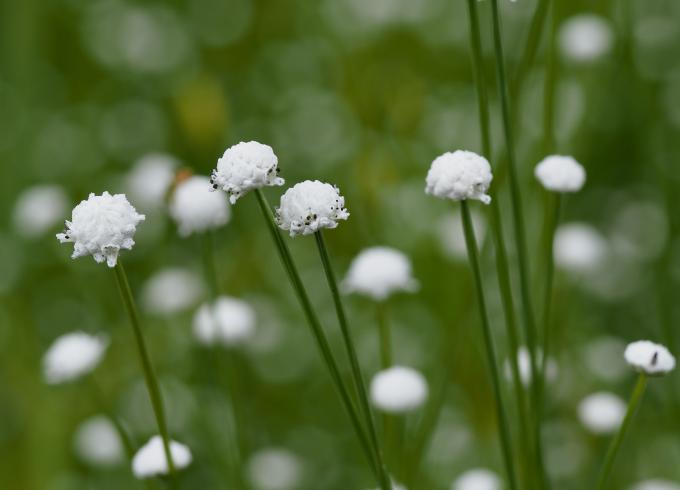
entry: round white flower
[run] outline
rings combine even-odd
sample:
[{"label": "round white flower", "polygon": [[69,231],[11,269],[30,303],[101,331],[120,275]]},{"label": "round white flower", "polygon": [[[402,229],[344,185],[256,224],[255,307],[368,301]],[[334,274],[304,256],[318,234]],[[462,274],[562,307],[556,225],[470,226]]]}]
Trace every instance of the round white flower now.
[{"label": "round white flower", "polygon": [[50,384],[56,384],[72,380],[91,372],[100,362],[108,345],[108,341],[105,337],[92,335],[79,331],[64,335],[55,340],[43,357],[43,371],[46,382]]},{"label": "round white flower", "polygon": [[579,191],[584,185],[586,178],[586,173],[584,168],[571,156],[552,155],[543,159],[535,168],[534,175],[547,190],[563,193]]},{"label": "round white flower", "polygon": [[[524,345],[518,348],[517,356],[518,370],[519,368],[520,379],[523,385],[527,386],[531,383],[532,377],[532,373],[531,358],[528,350]],[[548,357],[546,364],[546,378],[548,381],[552,381],[556,379],[558,372],[558,367],[554,359]],[[508,380],[512,380],[512,367],[509,359],[506,359],[504,366],[505,375]],[[540,370],[543,357],[542,351],[537,351],[537,359],[538,367]]]},{"label": "round white flower", "polygon": [[501,490],[501,480],[496,473],[484,468],[474,468],[463,473],[451,484],[451,490]]},{"label": "round white flower", "polygon": [[82,201],[73,209],[71,221],[66,221],[66,230],[56,235],[60,243],[74,242],[73,259],[91,254],[96,262],[100,263],[106,260],[108,267],[115,267],[120,249],[131,249],[134,244],[133,236],[139,223],[144,220],[145,216],[138,213],[123,194],[110,195],[106,190],[100,197],[91,192],[87,200]]},{"label": "round white flower", "polygon": [[63,215],[67,212],[68,202],[65,192],[61,187],[54,185],[37,185],[24,190],[17,199],[13,213],[13,223],[18,232],[23,236],[31,238],[41,236],[63,220]]},{"label": "round white flower", "polygon": [[221,296],[215,301],[214,305],[204,304],[197,310],[193,322],[193,328],[196,338],[205,345],[222,344],[228,346],[241,344],[251,338],[255,330],[255,313],[252,307],[244,301],[226,296]]},{"label": "round white flower", "polygon": [[211,192],[211,185],[208,178],[201,176],[191,176],[177,185],[172,194],[169,205],[169,213],[178,226],[180,235],[187,236],[193,233],[200,233],[217,228],[227,223],[230,217],[230,210],[229,205],[223,194]]},{"label": "round white flower", "polygon": [[280,228],[289,232],[291,236],[302,235],[308,235],[324,228],[332,229],[337,227],[338,221],[348,219],[349,213],[345,208],[344,197],[340,195],[339,189],[331,184],[308,180],[297,184],[290,188],[281,196],[280,205],[276,210],[276,218]]},{"label": "round white flower", "polygon": [[419,372],[412,368],[400,366],[394,366],[377,373],[372,379],[370,387],[370,393],[373,404],[382,411],[390,413],[403,413],[417,409],[425,402],[428,396],[428,386],[425,377]]},{"label": "round white flower", "polygon": [[599,16],[592,14],[579,14],[568,19],[560,26],[559,33],[559,42],[562,53],[568,58],[578,62],[586,62],[595,60],[608,53],[611,49],[613,42],[613,32],[607,20]]},{"label": "round white flower", "polygon": [[123,447],[118,433],[114,425],[109,418],[100,415],[91,417],[79,425],[74,436],[74,447],[77,454],[81,459],[95,466],[113,466],[123,462]]},{"label": "round white flower", "polygon": [[569,223],[559,227],[556,232],[554,242],[554,256],[556,265],[561,268],[576,273],[592,272],[602,266],[607,256],[608,242],[596,228],[584,223]]},{"label": "round white flower", "polygon": [[622,422],[626,412],[627,405],[621,398],[614,394],[606,392],[598,392],[585,397],[580,403],[578,407],[578,415],[581,422],[587,429],[596,434],[602,434],[611,433],[617,430]]},{"label": "round white flower", "polygon": [[186,309],[196,304],[204,293],[204,285],[197,275],[188,270],[173,267],[163,269],[155,274],[144,284],[142,292],[142,302],[145,308],[152,313],[159,314],[173,314]]},{"label": "round white flower", "polygon": [[486,204],[490,203],[491,199],[486,193],[493,178],[490,165],[486,158],[469,151],[458,150],[452,153],[448,152],[436,158],[432,163],[426,178],[426,193],[444,199],[449,199],[458,201],[470,199],[479,200]]},{"label": "round white flower", "polygon": [[680,490],[680,483],[675,482],[667,480],[657,479],[651,479],[639,482],[632,487],[631,486],[631,490]]},{"label": "round white flower", "polygon": [[259,450],[250,458],[248,465],[248,475],[255,488],[259,490],[290,490],[299,487],[302,480],[303,472],[303,465],[298,456],[291,452],[285,449],[272,447]]},{"label": "round white flower", "polygon": [[284,180],[278,176],[279,170],[277,157],[270,146],[253,141],[237,143],[227,149],[217,163],[217,167],[212,173],[210,181],[214,190],[220,188],[227,192],[230,202],[233,204],[250,190],[270,186],[280,186],[284,184]]},{"label": "round white flower", "polygon": [[[164,450],[162,438],[158,435],[154,435],[146,444],[140,448],[134,456],[132,462],[132,466],[133,474],[139,479],[147,478],[159,475],[166,475],[169,471],[168,464]],[[190,449],[185,445],[172,440],[170,442],[170,451],[175,468],[178,470],[185,468],[192,462],[192,455]]]},{"label": "round white flower", "polygon": [[673,370],[676,362],[674,357],[665,346],[644,340],[631,343],[626,347],[624,354],[625,361],[639,372],[643,372],[649,375],[663,375]]},{"label": "round white flower", "polygon": [[412,267],[409,258],[400,251],[387,247],[380,246],[364,249],[352,262],[343,283],[344,289],[348,292],[355,292],[369,297],[378,301],[384,300],[392,294],[399,291],[414,292],[419,286],[418,282],[412,276]]},{"label": "round white flower", "polygon": [[175,178],[175,171],[179,166],[179,161],[171,155],[156,153],[152,153],[144,156],[137,161],[126,178],[126,186],[132,199],[142,210],[157,210],[164,207],[166,195]]}]

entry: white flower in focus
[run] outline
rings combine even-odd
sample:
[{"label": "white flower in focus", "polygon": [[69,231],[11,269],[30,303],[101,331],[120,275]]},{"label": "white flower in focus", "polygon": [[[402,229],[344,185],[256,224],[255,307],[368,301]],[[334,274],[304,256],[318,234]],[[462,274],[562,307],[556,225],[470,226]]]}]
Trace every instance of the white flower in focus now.
[{"label": "white flower in focus", "polygon": [[186,309],[196,304],[203,294],[204,290],[203,284],[195,273],[181,268],[166,268],[154,274],[144,285],[142,292],[142,303],[147,310],[155,314],[173,314]]},{"label": "white flower in focus", "polygon": [[214,305],[204,304],[198,309],[194,317],[193,324],[194,333],[198,341],[206,345],[222,344],[226,346],[239,345],[251,338],[255,330],[255,312],[249,304],[241,300],[225,296],[221,296],[215,301]]},{"label": "white flower in focus", "polygon": [[400,291],[413,292],[419,288],[418,281],[412,277],[412,267],[409,258],[400,251],[387,247],[380,246],[364,249],[352,262],[343,283],[343,288],[348,292],[353,292],[367,296],[377,301],[384,300],[394,293]]},{"label": "white flower in focus", "polygon": [[297,184],[290,188],[281,196],[280,205],[276,210],[276,219],[280,228],[289,232],[291,236],[308,235],[324,228],[332,229],[337,227],[339,220],[347,220],[350,214],[345,208],[345,198],[339,194],[339,189],[331,184],[308,180]]},{"label": "white flower in focus", "polygon": [[123,462],[123,447],[119,435],[110,419],[102,415],[91,417],[79,425],[74,436],[74,447],[77,454],[82,460],[96,466],[113,466]]},{"label": "white flower in focus", "polygon": [[171,155],[156,153],[152,153],[144,156],[137,161],[126,178],[126,186],[132,199],[142,210],[157,210],[163,208],[167,193],[174,180],[176,168],[180,165],[179,161]]},{"label": "white flower in focus", "polygon": [[13,219],[14,226],[21,235],[32,238],[42,235],[48,231],[63,219],[68,207],[68,199],[63,189],[55,185],[37,185],[26,189],[20,194],[14,206]]},{"label": "white flower in focus", "polygon": [[436,158],[432,163],[426,178],[426,193],[444,199],[449,199],[458,201],[470,199],[479,200],[486,204],[490,203],[491,199],[486,193],[493,178],[490,165],[486,158],[469,151],[458,150],[452,153],[448,152]]},{"label": "white flower in focus", "polygon": [[558,267],[574,273],[580,274],[594,271],[603,265],[607,256],[608,242],[594,227],[584,223],[569,223],[559,227],[556,232],[554,242],[554,254],[555,262]]},{"label": "white flower in focus", "polygon": [[614,394],[606,392],[598,392],[585,397],[580,403],[578,407],[578,415],[581,422],[587,429],[596,434],[604,434],[611,433],[617,430],[623,420],[627,408],[626,404],[621,398]]},{"label": "white flower in focus", "polygon": [[673,370],[676,362],[674,357],[665,346],[648,341],[641,340],[631,343],[627,346],[624,355],[625,361],[639,372],[643,372],[649,375],[663,375]]},{"label": "white flower in focus", "polygon": [[100,362],[108,345],[108,341],[105,337],[92,335],[78,331],[61,336],[54,341],[43,357],[43,373],[47,384],[57,384],[75,379],[91,372]]},{"label": "white flower in focus", "polygon": [[282,186],[285,180],[277,176],[279,171],[277,157],[270,146],[253,141],[237,143],[227,149],[217,163],[216,169],[212,173],[210,180],[213,189],[221,188],[228,194],[231,204],[235,204],[237,200],[251,190],[268,186]]},{"label": "white flower in focus", "polygon": [[534,172],[535,176],[540,182],[545,189],[552,191],[563,193],[571,193],[579,191],[584,185],[586,178],[586,173],[584,168],[572,156],[550,155],[542,160],[535,168]]},{"label": "white flower in focus", "polygon": [[291,452],[285,449],[272,447],[263,449],[256,452],[250,459],[248,463],[248,471],[249,479],[258,490],[291,490],[299,487],[302,480],[303,472],[303,466],[298,456]]},{"label": "white flower in focus", "polygon": [[398,414],[412,411],[420,407],[426,400],[428,396],[428,386],[425,377],[419,372],[412,368],[400,366],[394,366],[377,373],[371,381],[370,390],[371,400],[376,407],[385,412]]},{"label": "white flower in focus", "polygon": [[[135,454],[132,461],[132,470],[136,478],[141,479],[168,474],[169,470],[162,439],[159,435],[155,435],[142,447]],[[170,451],[175,468],[178,470],[185,468],[192,462],[192,455],[190,449],[185,445],[172,440],[170,442]]]},{"label": "white flower in focus", "polygon": [[[527,386],[531,383],[532,377],[532,369],[529,351],[524,345],[518,348],[517,356],[517,360],[520,378],[523,385]],[[552,381],[556,379],[558,372],[558,367],[554,359],[548,357],[546,364],[546,378],[548,381]],[[505,375],[508,380],[512,380],[512,368],[510,359],[506,359],[504,365]],[[543,353],[539,350],[537,353],[537,361],[538,367],[540,370],[543,357]]]},{"label": "white flower in focus", "polygon": [[586,62],[593,61],[608,53],[611,49],[613,42],[613,32],[607,20],[597,15],[591,14],[580,14],[567,19],[560,27],[559,32],[559,42],[561,50],[564,56],[572,60],[579,62]]},{"label": "white flower in focus", "polygon": [[61,243],[74,242],[73,259],[91,254],[96,262],[100,263],[106,260],[108,267],[115,267],[120,249],[130,250],[135,243],[133,238],[137,225],[145,219],[144,215],[139,214],[129,202],[124,194],[111,195],[105,191],[102,195],[98,196],[91,192],[87,200],[82,201],[73,209],[71,221],[66,221],[66,230],[56,235]]},{"label": "white flower in focus", "polygon": [[229,205],[223,194],[211,192],[211,185],[208,178],[201,176],[191,176],[177,185],[172,194],[169,204],[169,213],[178,226],[180,235],[185,237],[194,233],[200,233],[217,228],[227,223],[230,217],[230,210]]},{"label": "white flower in focus", "polygon": [[651,479],[639,482],[633,486],[630,490],[680,490],[680,484],[672,481],[659,479]]},{"label": "white flower in focus", "polygon": [[463,473],[451,484],[451,490],[501,490],[501,480],[496,473],[484,468],[474,468]]}]

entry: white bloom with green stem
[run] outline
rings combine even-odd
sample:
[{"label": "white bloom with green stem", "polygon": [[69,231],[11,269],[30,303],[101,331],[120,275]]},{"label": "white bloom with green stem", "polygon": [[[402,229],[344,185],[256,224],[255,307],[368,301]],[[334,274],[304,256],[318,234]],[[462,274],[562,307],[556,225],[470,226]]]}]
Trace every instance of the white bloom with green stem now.
[{"label": "white bloom with green stem", "polygon": [[43,184],[30,187],[22,191],[16,201],[12,216],[15,229],[23,236],[30,238],[41,236],[60,222],[67,210],[68,202],[66,194],[62,187],[56,185]]},{"label": "white bloom with green stem", "polygon": [[467,470],[455,479],[450,488],[452,490],[500,490],[502,486],[501,480],[498,475],[494,472],[485,468],[472,468],[474,469]]},{"label": "white bloom with green stem", "polygon": [[171,195],[169,203],[169,213],[178,226],[179,234],[185,237],[195,233],[201,233],[218,228],[228,223],[231,214],[229,204],[222,193],[211,192],[211,185],[209,179],[203,176],[191,176],[178,183]]},{"label": "white bloom with green stem", "polygon": [[403,366],[394,366],[377,373],[373,378],[370,385],[370,393],[372,402],[374,406],[384,412],[397,414],[410,412],[422,406],[428,398],[428,385],[424,376],[418,371],[412,368]]},{"label": "white bloom with green stem", "polygon": [[[134,456],[132,462],[132,470],[134,475],[139,479],[148,478],[161,475],[165,475],[169,473],[169,469],[163,446],[163,442],[160,436],[154,435],[146,444],[140,448]],[[192,454],[189,447],[173,440],[169,442],[169,446],[173,462],[176,470],[182,469],[188,466],[192,461]]]},{"label": "white bloom with green stem", "polygon": [[205,345],[218,345],[231,346],[240,345],[252,338],[255,331],[256,319],[255,311],[247,302],[227,296],[221,296],[211,303],[205,303],[197,310],[193,320],[193,328],[194,334],[198,341]]},{"label": "white bloom with green stem", "polygon": [[426,178],[426,193],[444,199],[449,199],[458,201],[467,200],[478,200],[486,204],[490,203],[491,199],[487,192],[493,177],[490,165],[487,159],[473,152],[461,150],[453,152],[448,152],[436,158],[432,163]]},{"label": "white bloom with green stem", "polygon": [[652,376],[659,376],[667,374],[675,368],[676,361],[674,357],[665,346],[645,340],[641,340],[629,344],[626,348],[624,355],[625,361],[639,372]]},{"label": "white bloom with green stem", "polygon": [[586,172],[582,165],[571,156],[551,155],[542,160],[534,169],[535,176],[546,190],[562,193],[572,193],[581,190],[586,180]]},{"label": "white bloom with green stem", "polygon": [[108,417],[101,415],[97,415],[86,420],[79,425],[74,436],[74,449],[79,458],[88,463],[94,466],[108,467],[120,464],[123,460],[123,445],[119,435],[114,425]]},{"label": "white bloom with green stem", "polygon": [[280,228],[289,232],[290,236],[309,235],[323,229],[332,229],[338,227],[338,221],[349,219],[349,213],[345,207],[345,200],[336,186],[316,180],[309,180],[296,184],[287,190],[281,197],[279,206],[276,210],[276,220]]},{"label": "white bloom with green stem", "polygon": [[43,372],[46,383],[57,384],[73,380],[83,376],[94,370],[101,361],[109,343],[106,337],[78,331],[64,335],[55,340],[43,357]]},{"label": "white bloom with green stem", "polygon": [[418,281],[413,277],[411,261],[408,256],[397,250],[389,247],[379,246],[365,249],[353,259],[342,285],[346,293],[356,293],[370,298],[376,301],[383,301],[393,294],[399,292],[415,292],[419,287]]},{"label": "white bloom with green stem", "polygon": [[618,429],[625,415],[626,409],[626,403],[618,396],[612,393],[606,392],[596,392],[585,397],[578,405],[578,415],[581,422],[589,431],[595,434],[605,434],[610,433]]}]

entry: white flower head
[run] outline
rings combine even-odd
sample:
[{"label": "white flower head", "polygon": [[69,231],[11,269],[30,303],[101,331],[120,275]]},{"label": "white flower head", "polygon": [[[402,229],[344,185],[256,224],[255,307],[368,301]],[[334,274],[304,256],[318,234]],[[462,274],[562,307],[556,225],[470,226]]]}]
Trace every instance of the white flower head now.
[{"label": "white flower head", "polygon": [[14,226],[21,235],[31,238],[38,237],[48,231],[63,219],[63,215],[67,212],[68,202],[65,192],[61,187],[54,185],[37,185],[24,190],[17,199],[13,213]]},{"label": "white flower head", "polygon": [[608,53],[611,49],[613,42],[613,35],[611,27],[607,20],[597,15],[591,14],[579,14],[568,19],[560,26],[559,33],[559,42],[561,50],[566,57],[577,62],[588,62],[593,61]]},{"label": "white flower head", "polygon": [[291,490],[299,487],[303,476],[303,466],[299,457],[295,454],[286,449],[271,447],[259,450],[251,457],[248,463],[248,474],[251,481],[256,488],[260,490]]},{"label": "white flower head", "polygon": [[[517,353],[517,360],[520,378],[523,385],[528,386],[532,380],[532,372],[531,359],[529,351],[525,346],[519,346]],[[558,374],[558,367],[554,359],[548,357],[546,364],[546,372],[545,374],[548,381],[554,381]],[[512,368],[510,359],[506,359],[504,366],[505,375],[508,380],[512,380]],[[544,354],[539,350],[537,353],[537,359],[538,367],[540,368]]]},{"label": "white flower head", "polygon": [[655,375],[660,376],[666,374],[674,369],[676,361],[674,357],[665,346],[648,341],[643,340],[630,343],[625,349],[624,356],[626,362],[640,372],[643,372],[649,375]]},{"label": "white flower head", "polygon": [[230,210],[229,205],[223,194],[211,192],[211,185],[209,179],[203,176],[191,176],[179,183],[175,188],[171,196],[169,204],[169,213],[178,226],[179,234],[186,237],[194,233],[200,233],[217,228],[227,223],[230,217]]},{"label": "white flower head", "polygon": [[[169,470],[168,464],[164,450],[162,438],[158,435],[154,435],[146,444],[140,448],[134,456],[132,462],[132,466],[133,474],[139,479],[168,474]],[[192,455],[190,450],[186,445],[170,440],[170,451],[175,468],[178,470],[185,468],[192,462]]]},{"label": "white flower head", "polygon": [[43,358],[43,372],[46,382],[50,384],[57,384],[73,380],[91,372],[100,362],[108,346],[109,341],[106,337],[93,335],[79,331],[63,335],[55,340],[46,352]]},{"label": "white flower head", "polygon": [[377,301],[384,300],[394,293],[400,291],[413,292],[418,289],[420,283],[412,277],[412,266],[408,257],[400,251],[387,247],[380,246],[364,249],[352,262],[343,283],[343,287],[346,292],[353,292],[367,296]]},{"label": "white flower head", "polygon": [[297,184],[290,188],[281,196],[280,205],[276,210],[276,218],[280,228],[289,232],[291,236],[312,234],[323,228],[333,229],[337,227],[339,220],[347,220],[350,214],[345,207],[345,201],[336,186],[318,181],[308,180]]},{"label": "white flower head", "polygon": [[284,179],[278,177],[278,159],[273,150],[270,146],[253,141],[241,142],[228,148],[218,160],[216,168],[212,173],[210,180],[213,190],[220,188],[227,192],[231,204],[235,204],[237,200],[251,190],[269,186],[280,186],[284,184]]},{"label": "white flower head", "polygon": [[182,268],[172,267],[163,269],[156,273],[144,284],[142,292],[142,303],[147,310],[155,314],[174,314],[193,306],[199,301],[204,292],[204,285],[197,275],[191,271]]},{"label": "white flower head", "polygon": [[134,201],[142,210],[157,210],[164,207],[166,195],[175,177],[175,170],[181,165],[176,158],[170,155],[159,153],[146,154],[136,162],[126,178],[126,187]]},{"label": "white flower head", "polygon": [[412,411],[422,406],[428,396],[428,387],[426,379],[421,373],[414,369],[402,366],[394,366],[377,373],[371,381],[370,390],[371,400],[377,408],[385,412],[398,414]]},{"label": "white flower head", "polygon": [[480,201],[486,204],[490,203],[491,197],[486,193],[493,178],[490,165],[487,159],[473,152],[461,150],[444,153],[433,161],[426,177],[426,193],[442,199],[449,199],[459,201],[471,199]]},{"label": "white flower head", "polygon": [[501,490],[501,480],[497,474],[490,470],[483,468],[475,468],[464,472],[452,483],[451,490]]},{"label": "white flower head", "polygon": [[60,243],[74,242],[73,259],[91,254],[96,262],[100,263],[106,260],[108,267],[115,267],[118,255],[121,249],[131,250],[135,242],[133,238],[137,225],[145,219],[144,215],[139,214],[129,202],[124,194],[111,195],[106,191],[100,196],[91,193],[87,200],[82,201],[73,209],[71,221],[66,221],[66,230],[56,235]]},{"label": "white flower head", "polygon": [[571,193],[579,191],[584,185],[586,178],[586,173],[582,165],[577,162],[572,156],[550,155],[542,160],[535,168],[534,172],[535,176],[543,186],[547,190],[563,193]]},{"label": "white flower head", "polygon": [[82,460],[96,466],[100,466],[104,467],[117,465],[123,461],[123,447],[119,435],[110,419],[102,415],[98,415],[90,418],[81,423],[77,429],[74,436],[74,447],[77,454]]},{"label": "white flower head", "polygon": [[206,303],[199,308],[194,316],[193,327],[195,336],[202,344],[209,345],[219,344],[230,346],[242,344],[251,338],[255,330],[256,318],[254,309],[246,302],[238,299],[225,296],[221,296],[211,305]]},{"label": "white flower head", "polygon": [[580,403],[578,407],[578,415],[581,422],[588,430],[596,434],[604,434],[611,433],[617,430],[622,422],[626,412],[627,405],[621,398],[614,394],[607,392],[598,392],[585,397]]},{"label": "white flower head", "polygon": [[667,480],[659,479],[650,479],[639,482],[632,487],[631,486],[631,490],[680,490],[680,483],[675,482]]},{"label": "white flower head", "polygon": [[574,273],[580,274],[595,271],[604,264],[609,247],[607,240],[598,230],[588,224],[575,222],[562,225],[556,231],[554,243],[554,253],[556,265],[561,268]]}]

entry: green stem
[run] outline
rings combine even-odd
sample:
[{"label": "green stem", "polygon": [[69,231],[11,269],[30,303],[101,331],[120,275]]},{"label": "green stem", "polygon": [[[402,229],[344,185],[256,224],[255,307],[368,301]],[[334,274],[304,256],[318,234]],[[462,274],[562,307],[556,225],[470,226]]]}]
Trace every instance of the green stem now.
[{"label": "green stem", "polygon": [[558,14],[557,7],[558,1],[554,0],[552,7],[550,29],[548,33],[548,48],[546,64],[546,74],[544,82],[543,118],[544,136],[544,154],[548,155],[554,152],[556,147],[555,128],[555,100],[558,75],[557,71],[558,59],[556,51],[556,35]]},{"label": "green stem", "polygon": [[647,375],[644,373],[640,373],[628,405],[626,413],[620,428],[611,443],[606,454],[605,459],[598,480],[596,490],[604,490],[611,472],[615,458],[626,432],[639,405],[645,390],[647,382]]},{"label": "green stem", "polygon": [[387,306],[385,302],[378,302],[376,305],[376,316],[379,329],[381,361],[381,368],[386,369],[390,367],[393,361],[391,339],[391,332],[387,310]]},{"label": "green stem", "polygon": [[513,98],[517,97],[521,94],[521,90],[523,83],[533,64],[540,42],[546,17],[550,6],[551,0],[538,0],[537,6],[531,20],[526,43],[520,59],[512,86],[512,94]]},{"label": "green stem", "polygon": [[202,255],[204,274],[209,287],[210,298],[213,302],[219,295],[219,283],[216,264],[216,258],[213,232],[208,231],[200,235],[202,250]]}]

